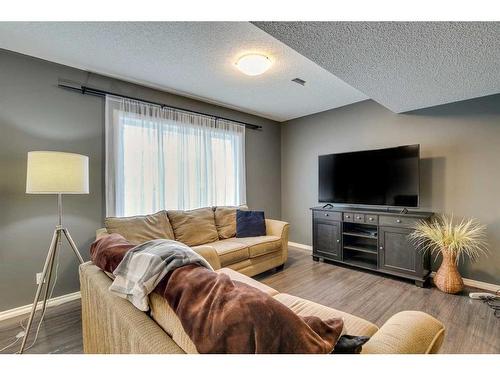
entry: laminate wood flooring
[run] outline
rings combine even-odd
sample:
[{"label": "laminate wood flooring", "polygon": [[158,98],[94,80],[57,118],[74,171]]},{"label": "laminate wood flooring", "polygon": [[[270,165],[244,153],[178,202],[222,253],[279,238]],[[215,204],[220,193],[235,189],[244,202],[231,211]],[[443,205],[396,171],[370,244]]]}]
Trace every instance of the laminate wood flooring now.
[{"label": "laminate wood flooring", "polygon": [[[500,319],[494,317],[493,311],[480,301],[470,300],[467,296],[468,290],[461,295],[449,295],[441,292],[435,288],[418,288],[411,282],[323,262],[314,262],[308,252],[299,249],[289,248],[289,261],[282,272],[269,271],[256,277],[256,279],[278,290],[304,298],[359,316],[380,326],[392,315],[402,310],[419,310],[429,313],[444,323],[447,331],[440,353],[500,353]],[[81,315],[80,301],[73,301],[56,307],[49,308],[41,327],[37,343],[26,353],[82,353]],[[0,321],[0,349],[9,344],[20,330],[19,322],[24,316]],[[19,349],[20,341],[15,345],[2,353],[14,353]],[[28,341],[28,345],[34,336],[32,332]]]}]

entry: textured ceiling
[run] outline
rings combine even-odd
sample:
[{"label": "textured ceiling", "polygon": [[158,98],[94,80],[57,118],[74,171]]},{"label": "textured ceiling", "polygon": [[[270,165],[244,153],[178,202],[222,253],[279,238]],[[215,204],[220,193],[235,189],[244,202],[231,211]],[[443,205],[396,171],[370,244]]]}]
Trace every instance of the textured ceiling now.
[{"label": "textured ceiling", "polygon": [[[137,23],[119,22],[47,22],[35,23],[13,22],[0,22],[0,47],[39,58],[185,95],[280,121],[286,120],[365,100],[366,96],[249,22],[141,22]],[[241,55],[250,52],[266,53],[275,62],[269,71],[260,76],[250,77],[243,74],[235,68],[234,63]],[[308,82],[304,87],[290,81],[298,76]]]},{"label": "textured ceiling", "polygon": [[493,94],[500,93],[500,22],[483,23],[469,22],[442,22],[436,23],[424,22],[256,22],[254,24],[386,107],[397,113]]}]

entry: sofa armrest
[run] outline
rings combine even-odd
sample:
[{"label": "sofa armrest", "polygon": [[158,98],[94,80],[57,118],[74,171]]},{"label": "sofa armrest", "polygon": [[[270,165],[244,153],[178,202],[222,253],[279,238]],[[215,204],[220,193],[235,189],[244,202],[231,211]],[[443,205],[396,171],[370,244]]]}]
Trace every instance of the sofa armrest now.
[{"label": "sofa armrest", "polygon": [[282,221],[271,219],[265,219],[266,227],[266,234],[269,235],[280,237],[282,241],[282,246],[281,244],[282,252],[282,265],[286,262],[288,255],[288,241],[289,223]]},{"label": "sofa armrest", "polygon": [[362,354],[433,354],[438,352],[442,344],[444,338],[445,328],[441,322],[428,314],[420,311],[402,311],[392,316],[370,339],[363,347]]},{"label": "sofa armrest", "polygon": [[219,257],[216,251],[212,246],[208,245],[202,245],[204,246],[199,246],[193,249],[194,251],[200,255],[211,265],[214,270],[220,269],[221,265]]},{"label": "sofa armrest", "polygon": [[272,219],[265,219],[266,229],[266,235],[270,235],[275,236],[282,237],[286,228],[289,226],[289,223]]},{"label": "sofa armrest", "polygon": [[100,228],[96,230],[96,240],[104,236],[108,235],[108,233],[106,229],[107,228]]},{"label": "sofa armrest", "polygon": [[168,335],[165,331],[144,312],[139,310],[128,301],[109,292],[109,287],[112,281],[105,273],[91,262],[81,264],[79,269],[82,311],[82,323],[83,349],[85,354],[117,354],[121,353],[136,354],[147,353],[151,354],[172,353],[179,354],[184,352]]}]

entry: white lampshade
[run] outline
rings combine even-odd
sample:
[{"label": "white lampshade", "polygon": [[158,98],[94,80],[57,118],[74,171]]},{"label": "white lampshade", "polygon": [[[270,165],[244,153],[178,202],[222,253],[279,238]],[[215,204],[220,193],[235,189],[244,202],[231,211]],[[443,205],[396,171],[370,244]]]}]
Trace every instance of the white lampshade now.
[{"label": "white lampshade", "polygon": [[27,165],[27,172],[26,193],[39,194],[89,194],[88,169],[88,156],[71,153],[48,151],[32,151],[28,152]]}]

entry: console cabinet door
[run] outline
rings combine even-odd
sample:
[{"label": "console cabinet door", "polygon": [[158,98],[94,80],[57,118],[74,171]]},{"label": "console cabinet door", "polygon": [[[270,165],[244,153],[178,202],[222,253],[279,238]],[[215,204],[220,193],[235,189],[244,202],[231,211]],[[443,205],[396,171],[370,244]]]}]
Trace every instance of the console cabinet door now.
[{"label": "console cabinet door", "polygon": [[423,273],[422,256],[414,245],[409,241],[408,236],[411,232],[411,229],[405,228],[388,227],[384,226],[379,228],[379,268],[390,272],[416,276],[421,277]]},{"label": "console cabinet door", "polygon": [[342,260],[341,243],[341,222],[325,220],[315,219],[313,223],[313,251],[315,255],[322,256],[329,259],[336,260]]}]

